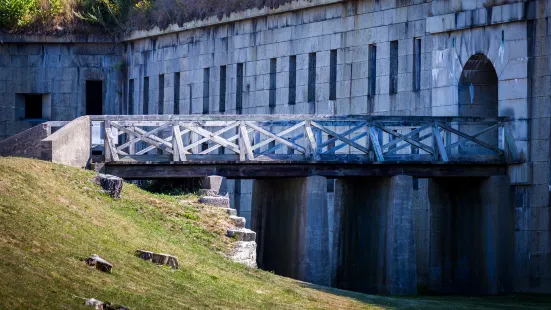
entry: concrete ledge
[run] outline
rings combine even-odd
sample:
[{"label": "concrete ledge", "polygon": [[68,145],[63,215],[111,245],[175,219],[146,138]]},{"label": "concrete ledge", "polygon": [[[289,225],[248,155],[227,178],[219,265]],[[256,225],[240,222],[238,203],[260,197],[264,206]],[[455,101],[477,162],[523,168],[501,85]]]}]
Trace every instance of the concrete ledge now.
[{"label": "concrete ledge", "polygon": [[89,116],[84,116],[74,120],[53,134],[42,141],[43,159],[57,163],[75,167],[86,167],[89,162],[91,153],[90,145],[91,133],[91,128]]}]

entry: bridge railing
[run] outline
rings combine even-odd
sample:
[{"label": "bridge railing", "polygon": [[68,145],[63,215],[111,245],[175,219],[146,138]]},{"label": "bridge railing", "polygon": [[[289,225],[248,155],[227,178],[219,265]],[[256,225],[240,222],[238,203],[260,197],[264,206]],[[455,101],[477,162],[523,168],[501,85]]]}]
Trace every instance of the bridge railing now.
[{"label": "bridge railing", "polygon": [[284,162],[369,162],[373,163],[394,162],[435,162],[439,163],[454,162],[516,162],[520,160],[517,148],[506,118],[450,117],[370,116],[270,115],[211,115],[207,116],[185,115],[137,115],[133,116],[92,116],[92,122],[104,130],[104,150],[106,162],[255,162],[269,161]]}]

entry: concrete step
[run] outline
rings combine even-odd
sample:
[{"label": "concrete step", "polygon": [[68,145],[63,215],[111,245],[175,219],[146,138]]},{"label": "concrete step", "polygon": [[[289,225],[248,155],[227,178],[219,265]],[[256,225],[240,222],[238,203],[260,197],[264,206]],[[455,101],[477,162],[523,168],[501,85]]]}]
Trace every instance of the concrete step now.
[{"label": "concrete step", "polygon": [[257,257],[256,253],[257,245],[255,241],[249,241],[247,242],[241,241],[236,242],[231,254],[230,258],[234,261],[245,265],[252,268],[257,268],[257,264],[256,259]]},{"label": "concrete step", "polygon": [[199,202],[201,203],[210,204],[219,207],[229,208],[230,204],[230,201],[229,197],[221,196],[203,196],[199,198]]},{"label": "concrete step", "polygon": [[228,215],[231,216],[235,216],[237,215],[237,211],[236,209],[228,208],[220,208],[224,210],[225,210]]},{"label": "concrete step", "polygon": [[230,216],[230,220],[234,223],[235,227],[240,228],[245,228],[246,224],[246,220],[244,217],[234,216]]},{"label": "concrete step", "polygon": [[219,196],[219,194],[218,190],[212,189],[199,189],[198,192],[199,196]]},{"label": "concrete step", "polygon": [[256,237],[256,233],[253,231],[249,229],[243,228],[231,228],[227,230],[226,236],[233,238],[235,238],[239,241],[255,241]]}]

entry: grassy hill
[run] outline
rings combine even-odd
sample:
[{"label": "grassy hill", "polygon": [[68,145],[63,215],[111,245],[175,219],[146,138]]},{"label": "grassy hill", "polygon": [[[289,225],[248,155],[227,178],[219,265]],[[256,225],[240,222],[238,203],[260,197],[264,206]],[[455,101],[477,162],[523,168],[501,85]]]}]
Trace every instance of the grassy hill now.
[{"label": "grassy hill", "polygon": [[[204,308],[237,309],[279,308],[283,309],[412,308],[516,308],[538,308],[551,300],[538,297],[499,297],[487,299],[469,298],[395,298],[371,296],[318,287],[274,275],[260,270],[250,269],[232,262],[221,254],[229,250],[232,241],[224,236],[225,228],[229,225],[225,214],[215,208],[197,204],[194,196],[171,197],[147,193],[132,185],[125,184],[122,199],[117,201],[102,193],[93,181],[94,173],[35,160],[12,158],[0,158],[0,273],[4,281],[0,293],[0,309],[87,309],[82,298],[93,298],[125,305],[133,309],[200,309]],[[174,270],[144,261],[134,256],[135,249],[143,249],[175,255],[179,258],[180,270]],[[94,252],[114,264],[113,272],[109,275],[88,267],[81,261]]]},{"label": "grassy hill", "polygon": [[106,33],[113,34],[142,29],[150,29],[156,27],[163,29],[172,24],[181,24],[193,20],[198,20],[213,16],[221,18],[233,12],[237,12],[252,8],[261,8],[266,7],[275,8],[292,0],[148,0],[0,0],[0,32],[7,32],[29,34],[50,34],[61,35],[71,33],[83,34],[98,33]]}]

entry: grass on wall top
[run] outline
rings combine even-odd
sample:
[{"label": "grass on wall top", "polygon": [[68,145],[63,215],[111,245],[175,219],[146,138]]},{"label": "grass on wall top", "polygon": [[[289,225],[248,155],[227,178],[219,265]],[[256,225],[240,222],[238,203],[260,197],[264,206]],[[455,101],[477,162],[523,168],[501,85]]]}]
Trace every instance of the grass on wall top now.
[{"label": "grass on wall top", "polygon": [[231,13],[253,8],[275,7],[293,0],[0,0],[0,32],[5,32],[31,34],[55,34],[59,35],[73,33],[83,34],[92,33],[101,33],[114,34],[157,27],[163,29],[172,24],[182,24],[189,21],[215,16],[222,17]]}]

